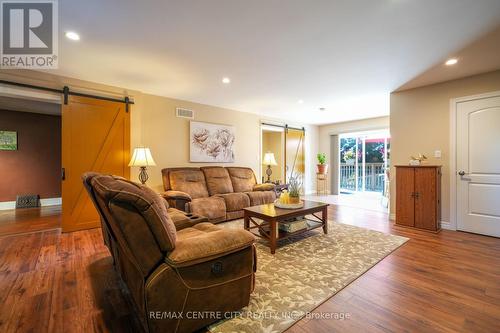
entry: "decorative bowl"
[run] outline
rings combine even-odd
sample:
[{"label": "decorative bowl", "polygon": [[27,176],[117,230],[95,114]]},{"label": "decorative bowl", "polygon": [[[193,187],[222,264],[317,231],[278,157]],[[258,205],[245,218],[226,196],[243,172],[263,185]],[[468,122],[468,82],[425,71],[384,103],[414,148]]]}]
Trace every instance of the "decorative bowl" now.
[{"label": "decorative bowl", "polygon": [[279,199],[278,199],[274,201],[274,206],[279,208],[286,209],[296,209],[304,207],[304,203],[303,201],[299,201],[299,203],[296,203],[284,204],[279,201]]}]

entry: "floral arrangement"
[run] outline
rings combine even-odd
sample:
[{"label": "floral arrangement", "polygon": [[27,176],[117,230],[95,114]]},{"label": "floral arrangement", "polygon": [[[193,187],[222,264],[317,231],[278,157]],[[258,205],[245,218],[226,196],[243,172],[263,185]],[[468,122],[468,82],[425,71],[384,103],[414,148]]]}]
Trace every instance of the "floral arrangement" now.
[{"label": "floral arrangement", "polygon": [[346,161],[355,159],[355,151],[354,153],[353,149],[351,149],[349,150],[344,153],[344,160]]},{"label": "floral arrangement", "polygon": [[298,178],[298,177],[291,175],[289,181],[288,192],[290,197],[296,197],[296,198],[300,197],[300,193],[302,185],[302,184]]}]

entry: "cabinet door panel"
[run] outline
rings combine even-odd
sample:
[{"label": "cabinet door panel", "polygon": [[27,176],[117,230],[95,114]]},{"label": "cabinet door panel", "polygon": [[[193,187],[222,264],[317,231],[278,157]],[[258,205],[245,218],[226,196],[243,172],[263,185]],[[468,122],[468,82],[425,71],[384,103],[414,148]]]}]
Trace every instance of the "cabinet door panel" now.
[{"label": "cabinet door panel", "polygon": [[396,169],[396,223],[401,225],[410,226],[414,226],[414,210],[415,208],[413,195],[414,191],[414,175],[415,173],[414,168],[401,167]]},{"label": "cabinet door panel", "polygon": [[437,169],[433,168],[415,168],[415,190],[416,194],[415,203],[415,227],[431,230],[437,230],[437,216],[436,212],[437,194]]}]

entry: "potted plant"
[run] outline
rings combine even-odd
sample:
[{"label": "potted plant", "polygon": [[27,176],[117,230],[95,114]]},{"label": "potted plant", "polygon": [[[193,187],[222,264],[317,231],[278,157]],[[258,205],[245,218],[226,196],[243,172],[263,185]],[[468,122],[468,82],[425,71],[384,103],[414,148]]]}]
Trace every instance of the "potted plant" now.
[{"label": "potted plant", "polygon": [[344,159],[347,165],[353,165],[355,161],[355,154],[352,148],[344,153]]},{"label": "potted plant", "polygon": [[300,196],[301,184],[297,176],[291,176],[289,180],[288,192],[289,198],[289,203],[292,204],[296,204],[300,203]]},{"label": "potted plant", "polygon": [[326,174],[328,169],[328,164],[326,164],[326,154],[324,153],[318,153],[317,156],[318,163],[317,166],[318,174]]}]

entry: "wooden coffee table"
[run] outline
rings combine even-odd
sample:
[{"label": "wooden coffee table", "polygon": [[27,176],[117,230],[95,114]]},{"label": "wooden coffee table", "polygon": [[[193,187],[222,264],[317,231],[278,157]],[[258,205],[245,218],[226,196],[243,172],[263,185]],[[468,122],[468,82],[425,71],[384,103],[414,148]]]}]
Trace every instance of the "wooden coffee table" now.
[{"label": "wooden coffee table", "polygon": [[[318,228],[322,227],[325,234],[329,233],[327,223],[328,215],[327,210],[328,204],[324,203],[309,201],[304,201],[304,207],[297,209],[283,209],[275,207],[274,204],[266,204],[244,208],[244,229],[251,232],[256,236],[268,240],[271,253],[274,254],[276,249],[277,241]],[[307,221],[308,227],[304,229],[293,232],[285,232],[280,230],[276,231],[278,223],[287,223],[285,220],[296,217],[304,217]],[[252,232],[255,228],[260,232]],[[261,220],[256,222],[255,218]],[[317,215],[321,212],[321,216]]]}]

